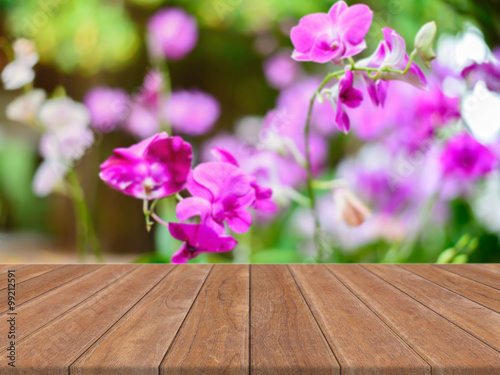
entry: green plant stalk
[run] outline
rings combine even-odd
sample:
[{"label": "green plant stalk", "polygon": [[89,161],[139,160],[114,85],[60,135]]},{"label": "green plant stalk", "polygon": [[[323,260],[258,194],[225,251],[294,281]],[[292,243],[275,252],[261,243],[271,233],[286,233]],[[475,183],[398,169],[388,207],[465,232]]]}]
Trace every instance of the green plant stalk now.
[{"label": "green plant stalk", "polygon": [[74,205],[78,231],[77,236],[78,234],[77,244],[80,256],[85,262],[87,258],[88,245],[90,245],[92,251],[98,262],[102,262],[104,261],[100,244],[96,234],[93,222],[88,208],[84,198],[84,193],[77,175],[73,168],[68,173],[67,178],[70,189],[72,201]]},{"label": "green plant stalk", "polygon": [[[345,69],[344,69],[328,74],[310,99],[304,133],[305,142],[306,162],[305,164],[307,172],[307,191],[310,201],[310,205],[314,219],[314,238],[315,246],[317,251],[318,263],[323,263],[323,249],[321,241],[321,226],[319,216],[316,207],[316,199],[314,191],[315,183],[313,179],[311,160],[310,139],[311,123],[312,113],[316,99],[321,93],[321,91],[328,83],[332,78],[337,78],[345,73]],[[368,75],[371,79],[375,80],[379,78],[382,72],[390,72],[398,74],[405,75],[409,70],[416,54],[416,49],[411,54],[407,65],[403,71],[386,68],[381,69],[364,67],[356,67],[354,61],[350,58],[350,71],[357,71],[376,72],[374,76]]]},{"label": "green plant stalk", "polygon": [[310,100],[304,133],[305,141],[306,162],[305,164],[307,172],[307,190],[310,202],[310,206],[314,220],[314,241],[318,257],[318,263],[322,263],[323,259],[323,251],[321,241],[321,226],[318,212],[316,210],[316,199],[313,186],[313,178],[310,147],[310,141],[311,119],[315,101],[321,90],[330,80],[334,76],[330,73],[324,80]]}]

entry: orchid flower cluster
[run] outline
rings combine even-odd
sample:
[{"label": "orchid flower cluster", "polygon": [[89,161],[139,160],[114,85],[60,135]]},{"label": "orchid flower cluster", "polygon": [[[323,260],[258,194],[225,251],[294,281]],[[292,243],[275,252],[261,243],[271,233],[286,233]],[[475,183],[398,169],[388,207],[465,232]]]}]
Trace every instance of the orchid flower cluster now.
[{"label": "orchid flower cluster", "polygon": [[[184,263],[202,253],[231,251],[236,245],[236,240],[225,232],[225,224],[236,233],[244,233],[250,228],[252,221],[251,208],[267,212],[275,210],[271,198],[272,193],[271,189],[259,186],[253,176],[243,173],[233,155],[226,150],[217,147],[212,151],[219,161],[202,163],[191,171],[191,163],[193,158],[191,145],[178,136],[169,136],[164,132],[153,136],[127,149],[116,149],[111,157],[102,164],[100,177],[110,186],[128,195],[144,200],[144,210],[148,227],[151,228],[150,216],[162,224],[168,227],[172,236],[184,243],[171,259],[172,263]],[[183,222],[195,218],[199,221],[195,223],[166,223],[153,211],[158,200],[175,195],[179,201],[176,210],[177,218]],[[184,198],[178,194],[185,189],[192,196]]]},{"label": "orchid flower cluster", "polygon": [[[383,239],[393,243],[411,242],[413,233],[424,232],[426,223],[425,213],[435,221],[445,220],[449,203],[477,187],[477,181],[494,175],[500,161],[500,144],[481,142],[467,129],[460,96],[444,87],[444,80],[465,82],[475,86],[485,81],[489,91],[500,91],[500,55],[488,62],[473,64],[454,74],[434,60],[433,44],[437,31],[435,22],[426,23],[416,35],[412,51],[408,53],[406,41],[396,31],[386,27],[381,30],[382,39],[370,56],[357,59],[368,47],[365,39],[372,24],[373,12],[368,6],[361,4],[350,6],[338,0],[328,12],[305,15],[289,33],[293,50],[283,49],[268,58],[263,65],[264,74],[271,86],[279,91],[275,107],[262,117],[248,115],[237,122],[234,133],[219,133],[207,138],[197,150],[198,136],[211,135],[221,114],[221,106],[215,96],[195,88],[171,90],[169,62],[178,63],[192,52],[198,43],[199,35],[196,19],[180,8],[161,9],[148,22],[146,40],[152,67],[135,93],[129,94],[124,89],[101,86],[90,89],[80,104],[61,94],[49,99],[44,91],[30,88],[34,75],[33,67],[38,58],[33,47],[23,41],[14,46],[14,61],[1,73],[6,88],[26,87],[26,93],[14,101],[7,110],[8,117],[41,130],[40,153],[45,159],[35,177],[34,188],[40,196],[59,190],[64,179],[74,182],[73,167],[94,141],[95,134],[125,131],[138,140],[129,148],[119,148],[101,165],[100,178],[113,189],[142,201],[146,227],[149,232],[157,222],[167,228],[169,235],[183,244],[171,257],[171,263],[184,263],[206,253],[225,253],[234,249],[251,227],[286,217],[287,223],[304,243],[299,246],[317,262],[336,259],[327,253],[327,235],[332,235],[341,249],[355,248]],[[365,143],[352,155],[342,158],[335,169],[328,163],[333,139],[341,137],[349,132]],[[307,75],[299,63],[308,61],[320,64],[331,72],[322,77]],[[417,57],[430,70],[426,75],[416,62]],[[160,217],[167,205],[172,211],[167,220]],[[405,258],[390,257],[389,251],[385,261],[399,261]]]},{"label": "orchid flower cluster", "polygon": [[[318,116],[312,105],[317,101],[321,104],[326,100],[332,104],[333,112],[323,107],[325,122],[333,123],[346,134],[350,129],[350,120],[345,109],[360,107],[365,96],[358,86],[363,85],[374,104],[383,107],[388,92],[388,81],[401,80],[424,89],[428,84],[421,69],[412,60],[418,54],[427,65],[433,58],[432,44],[436,31],[434,22],[424,26],[417,37],[414,52],[408,57],[405,41],[393,30],[387,28],[383,30],[384,39],[372,56],[356,63],[352,58],[367,47],[364,39],[371,25],[372,11],[365,5],[348,6],[342,1],[335,4],[328,13],[306,15],[290,33],[294,48],[292,58],[299,61],[329,62],[346,67],[328,75],[315,91],[303,126],[293,127],[287,126],[287,114],[276,111],[268,113],[261,130],[261,145],[241,156],[241,147],[222,147],[215,139],[212,147],[208,147],[212,160],[204,162],[191,169],[192,155],[191,146],[178,136],[168,136],[166,132],[150,135],[159,127],[158,114],[165,114],[173,132],[195,135],[206,133],[212,126],[201,124],[203,118],[214,124],[219,112],[210,109],[209,98],[202,98],[203,94],[166,93],[166,99],[150,107],[148,114],[152,121],[131,111],[130,118],[138,117],[136,136],[147,139],[127,149],[116,149],[112,157],[102,164],[100,177],[110,186],[124,193],[143,200],[147,229],[152,227],[151,218],[168,227],[172,236],[184,243],[170,260],[175,263],[186,262],[201,253],[230,251],[237,245],[235,239],[225,232],[227,228],[238,234],[246,232],[252,224],[250,209],[269,215],[277,211],[280,196],[286,196],[315,208],[314,185],[319,186],[313,179],[320,167],[314,160],[322,159],[310,131],[311,116]],[[190,18],[178,9],[167,9],[154,16],[150,23],[150,53],[156,59],[160,56],[176,60],[185,56],[193,46],[197,37]],[[371,211],[343,184],[334,181],[326,185],[337,190],[336,198],[342,208],[341,216],[354,227],[361,224]],[[265,69],[274,87],[286,88],[300,72],[292,60],[282,55],[267,63]],[[165,223],[155,212],[156,201],[173,195],[177,199],[176,216],[181,223]],[[306,176],[309,196],[305,197],[288,185],[297,185],[291,181],[283,186],[281,172],[287,173],[286,178],[300,182]],[[92,100],[93,92],[87,101],[95,119],[94,123],[100,123],[98,103],[102,103],[101,99]],[[297,101],[299,107],[309,99],[290,96],[286,101]],[[278,161],[276,170],[269,169],[269,157]],[[167,31],[163,28],[166,23],[167,18],[171,24]],[[339,82],[332,86],[327,86],[333,78]],[[282,75],[283,71],[289,71],[287,78]],[[184,189],[191,195],[184,198]]]}]

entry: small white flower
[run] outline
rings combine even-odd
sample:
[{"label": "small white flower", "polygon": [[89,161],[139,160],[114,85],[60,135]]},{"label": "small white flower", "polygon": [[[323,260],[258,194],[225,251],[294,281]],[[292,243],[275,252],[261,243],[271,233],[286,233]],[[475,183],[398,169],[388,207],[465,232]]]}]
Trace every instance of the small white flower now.
[{"label": "small white flower", "polygon": [[35,124],[36,118],[39,110],[42,104],[46,98],[46,94],[44,90],[40,89],[36,89],[32,91],[20,96],[13,101],[7,106],[6,111],[6,115],[8,119],[26,124],[31,125]]},{"label": "small white flower", "polygon": [[34,192],[37,196],[44,197],[51,193],[62,181],[62,180],[68,172],[69,166],[65,164],[51,160],[45,160],[40,166],[35,174],[32,187]]},{"label": "small white flower", "polygon": [[7,90],[13,90],[18,89],[33,81],[35,74],[32,68],[38,61],[39,57],[37,53],[33,42],[25,39],[19,39],[14,42],[13,46],[15,58],[12,62],[7,65],[2,72],[1,77],[4,84],[4,88]]},{"label": "small white flower", "polygon": [[39,118],[43,125],[49,130],[57,131],[57,130],[65,127],[71,125],[73,126],[88,127],[90,123],[90,115],[88,110],[85,105],[74,101],[70,98],[66,97],[47,100],[42,106],[39,113]]},{"label": "small white flower", "polygon": [[86,151],[94,142],[94,134],[89,128],[71,124],[56,131],[49,131],[42,136],[40,143],[40,152],[43,157],[49,160],[58,160],[71,165],[74,161],[83,157]]}]

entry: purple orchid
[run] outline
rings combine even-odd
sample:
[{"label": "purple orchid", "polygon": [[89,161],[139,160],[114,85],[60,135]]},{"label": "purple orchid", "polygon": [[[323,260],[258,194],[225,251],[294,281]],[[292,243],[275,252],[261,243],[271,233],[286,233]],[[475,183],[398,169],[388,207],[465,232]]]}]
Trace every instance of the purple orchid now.
[{"label": "purple orchid", "polygon": [[367,92],[373,104],[376,106],[384,107],[387,96],[389,82],[381,80],[374,81],[374,80],[370,78],[366,72],[359,73],[363,79],[365,83]]},{"label": "purple orchid", "polygon": [[185,263],[189,260],[194,258],[202,253],[210,253],[225,252],[233,250],[237,244],[237,242],[234,238],[217,234],[213,229],[203,224],[195,224],[169,223],[168,227],[171,234],[175,239],[184,242],[180,249],[172,256],[171,263],[177,263],[175,264]]},{"label": "purple orchid", "polygon": [[229,163],[219,162],[209,162],[198,165],[192,172],[188,181],[187,188],[192,196],[179,202],[176,212],[179,220],[184,221],[196,216],[200,217],[203,224],[207,225],[219,233],[224,233],[224,220],[235,233],[247,232],[252,223],[252,216],[248,210],[256,198],[250,178],[237,167]]},{"label": "purple orchid", "polygon": [[353,74],[350,70],[346,70],[345,75],[340,81],[339,84],[330,89],[326,89],[322,91],[322,96],[326,96],[336,110],[335,121],[338,128],[345,133],[348,133],[350,129],[350,121],[348,116],[344,109],[344,105],[350,108],[355,108],[361,105],[363,99],[363,95],[361,91],[353,87]]},{"label": "purple orchid", "polygon": [[[277,206],[272,199],[272,189],[265,187],[259,185],[256,180],[255,176],[249,176],[251,180],[250,186],[254,189],[255,195],[255,200],[252,204],[252,207],[259,211],[267,213],[275,213],[277,210]],[[219,147],[217,147],[212,149],[212,152],[217,159],[222,162],[228,163],[240,168],[239,164],[235,157],[227,150]]]},{"label": "purple orchid", "polygon": [[[403,38],[395,31],[389,28],[383,28],[384,41],[380,42],[379,46],[372,56],[360,61],[357,66],[362,67],[375,68],[380,70],[385,69],[390,69],[404,71],[409,63],[409,58],[406,52],[406,44]],[[385,71],[380,73],[380,78],[385,81],[392,80],[401,80],[420,88],[427,88],[427,82],[425,76],[420,68],[416,63],[412,62],[407,73],[403,75],[401,74]],[[370,93],[372,100],[376,101]]]},{"label": "purple orchid", "polygon": [[184,189],[190,171],[192,158],[192,146],[179,137],[170,137],[165,133],[160,133],[128,148],[115,149],[114,154],[101,165],[100,178],[113,188],[139,199],[151,200],[165,197],[176,193]]},{"label": "purple orchid", "polygon": [[198,40],[198,31],[196,19],[180,8],[167,8],[159,11],[151,18],[148,24],[148,43],[151,55],[155,58],[165,57],[172,60],[178,60],[183,58],[192,51]]},{"label": "purple orchid", "polygon": [[461,76],[470,80],[473,85],[480,81],[485,81],[488,90],[495,92],[500,92],[500,48],[496,48],[493,52],[494,59],[488,62],[480,63],[474,63],[466,68],[462,71]]},{"label": "purple orchid", "polygon": [[124,90],[118,89],[114,89],[104,86],[92,88],[85,96],[84,102],[90,113],[92,121],[91,126],[95,129],[105,133],[113,131],[125,117],[128,108],[128,96]]},{"label": "purple orchid", "polygon": [[291,29],[291,39],[295,49],[292,56],[295,59],[301,61],[312,61],[320,63],[326,63],[331,61],[338,65],[342,59],[358,54],[366,48],[366,43],[364,39],[371,25],[373,13],[368,6],[359,4],[348,7],[344,1],[339,1],[333,5],[328,13],[316,13],[305,16],[300,20],[298,26]]},{"label": "purple orchid", "polygon": [[300,73],[300,68],[297,62],[290,58],[290,54],[287,49],[277,53],[266,60],[264,64],[264,72],[267,80],[272,87],[278,89],[283,89],[295,82]]},{"label": "purple orchid", "polygon": [[154,135],[160,130],[160,121],[162,120],[159,109],[163,98],[163,93],[165,85],[163,76],[161,72],[157,70],[151,70],[147,74],[141,87],[138,93],[133,96],[128,109],[128,116],[124,124],[124,128],[132,135],[139,139],[144,139]]},{"label": "purple orchid", "polygon": [[440,158],[443,174],[446,176],[452,176],[467,179],[475,179],[483,176],[494,170],[498,164],[498,159],[494,152],[484,145],[480,143],[469,134],[465,133],[456,136],[448,142]]},{"label": "purple orchid", "polygon": [[220,106],[217,100],[212,96],[206,93],[196,90],[190,91],[180,91],[174,92],[168,100],[166,107],[165,114],[171,124],[174,131],[184,134],[196,136],[205,134],[212,130],[220,115]]}]

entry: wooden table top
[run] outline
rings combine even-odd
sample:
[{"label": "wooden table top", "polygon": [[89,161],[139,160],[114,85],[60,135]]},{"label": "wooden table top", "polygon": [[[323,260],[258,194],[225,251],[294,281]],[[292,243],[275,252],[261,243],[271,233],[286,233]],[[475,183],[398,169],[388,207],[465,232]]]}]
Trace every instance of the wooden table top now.
[{"label": "wooden table top", "polygon": [[[0,336],[1,346],[0,374],[110,374],[114,375],[213,374],[340,374],[344,375],[397,374],[446,374],[461,375],[500,374],[500,265],[146,265],[0,265],[1,313]],[[15,278],[15,304],[8,305],[8,282]],[[15,339],[8,339],[8,333],[14,316]],[[9,348],[10,341],[15,341],[13,348]],[[15,367],[8,365],[13,358]]]}]

